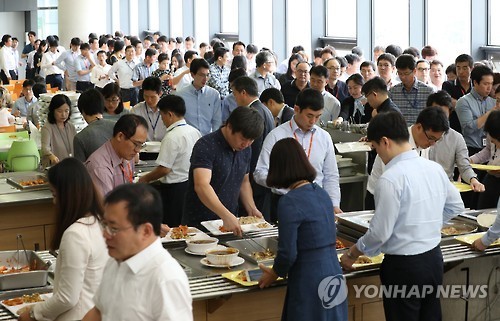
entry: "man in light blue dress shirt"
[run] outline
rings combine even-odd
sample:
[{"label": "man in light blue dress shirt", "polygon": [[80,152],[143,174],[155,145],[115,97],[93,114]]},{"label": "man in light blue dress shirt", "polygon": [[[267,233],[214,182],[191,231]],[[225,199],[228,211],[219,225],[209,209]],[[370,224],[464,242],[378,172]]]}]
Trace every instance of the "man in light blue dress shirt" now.
[{"label": "man in light blue dress shirt", "polygon": [[[384,293],[384,308],[386,320],[441,320],[441,308],[437,291],[443,280],[443,259],[440,247],[442,224],[464,210],[464,206],[458,191],[450,182],[442,167],[436,163],[419,156],[409,143],[409,134],[406,122],[400,113],[389,112],[376,115],[371,121],[368,130],[367,137],[386,166],[386,170],[377,182],[375,193],[375,213],[366,234],[341,257],[341,265],[349,270],[360,255],[374,256],[382,253],[386,253],[380,269],[381,284],[387,289],[393,289]],[[411,296],[412,289],[421,294]],[[424,293],[423,288],[432,289]]]},{"label": "man in light blue dress shirt", "polygon": [[184,99],[186,106],[186,110],[185,119],[187,123],[200,131],[203,136],[219,129],[221,122],[221,102],[220,95],[218,91],[206,85],[209,75],[209,63],[204,59],[194,59],[191,64],[190,68],[190,72],[193,78],[192,84],[181,89],[176,94]]}]

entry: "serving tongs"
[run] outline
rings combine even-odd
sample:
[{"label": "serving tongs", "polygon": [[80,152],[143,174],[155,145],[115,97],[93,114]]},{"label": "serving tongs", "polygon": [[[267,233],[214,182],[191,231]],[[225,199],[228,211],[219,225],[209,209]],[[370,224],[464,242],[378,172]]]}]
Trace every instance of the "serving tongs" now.
[{"label": "serving tongs", "polygon": [[20,265],[20,252],[19,243],[21,243],[22,248],[24,252],[26,259],[27,265],[31,266],[30,262],[23,240],[22,236],[21,234],[17,234],[16,240],[17,256],[17,268],[19,269],[23,267],[21,266]]},{"label": "serving tongs", "polygon": [[243,232],[242,230],[242,238],[247,241],[248,241],[248,245],[249,244],[256,249],[257,249],[257,252],[261,252],[263,250],[264,252],[268,252],[269,250],[269,249],[263,246],[252,238],[247,232]]}]

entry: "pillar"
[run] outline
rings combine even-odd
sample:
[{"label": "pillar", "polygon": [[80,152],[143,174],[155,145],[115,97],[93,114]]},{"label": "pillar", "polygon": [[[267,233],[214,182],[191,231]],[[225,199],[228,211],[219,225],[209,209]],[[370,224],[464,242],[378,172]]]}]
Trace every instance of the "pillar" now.
[{"label": "pillar", "polygon": [[94,32],[98,35],[106,33],[107,19],[107,9],[106,2],[101,0],[87,0],[83,1],[65,0],[59,0],[58,8],[59,30],[60,45],[68,48],[72,37],[79,37],[83,42],[87,42],[89,33]]}]

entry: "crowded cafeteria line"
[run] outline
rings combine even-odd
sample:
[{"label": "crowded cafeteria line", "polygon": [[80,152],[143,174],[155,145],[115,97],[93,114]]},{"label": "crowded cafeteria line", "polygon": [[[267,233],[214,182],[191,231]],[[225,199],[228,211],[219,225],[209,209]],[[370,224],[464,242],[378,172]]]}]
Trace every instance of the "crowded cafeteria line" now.
[{"label": "crowded cafeteria line", "polygon": [[[299,44],[287,59],[280,63],[272,50],[237,41],[230,46],[219,39],[197,45],[194,38],[168,38],[160,33],[145,37],[90,34],[87,42],[73,37],[69,50],[61,46],[56,35],[40,40],[30,31],[30,42],[18,56],[11,35],[2,36],[0,109],[0,155],[6,180],[20,194],[48,190],[55,215],[54,229],[45,247],[56,255],[51,295],[19,311],[19,320],[122,320],[197,319],[191,268],[165,240],[183,239],[182,256],[206,256],[199,262],[207,269],[243,270],[227,279],[269,291],[286,285],[286,294],[278,302],[281,320],[354,320],[348,277],[366,263],[380,286],[430,287],[415,299],[405,290],[394,296],[385,293],[378,309],[385,320],[440,320],[446,317],[439,294],[451,261],[445,252],[454,236],[467,235],[469,259],[497,254],[489,248],[500,236],[500,151],[500,76],[488,61],[474,61],[469,54],[458,54],[453,65],[445,70],[436,48],[427,45],[421,49],[377,46],[375,62],[365,60],[359,47],[343,57],[331,46],[316,49],[311,60]],[[370,215],[362,232],[346,227],[354,212],[342,203],[351,196],[362,200],[356,209]],[[244,249],[230,243],[245,240],[263,256],[272,255],[271,264],[256,260],[252,266],[242,258]],[[16,57],[28,60],[26,79],[17,79],[19,65],[11,62]],[[342,171],[354,158],[361,159],[361,173]],[[258,245],[254,235],[275,239],[277,247]],[[364,182],[353,189],[346,186],[356,178]],[[33,147],[23,155],[17,145]],[[340,151],[347,147],[356,149],[346,154]],[[473,229],[460,232],[473,221]]]}]

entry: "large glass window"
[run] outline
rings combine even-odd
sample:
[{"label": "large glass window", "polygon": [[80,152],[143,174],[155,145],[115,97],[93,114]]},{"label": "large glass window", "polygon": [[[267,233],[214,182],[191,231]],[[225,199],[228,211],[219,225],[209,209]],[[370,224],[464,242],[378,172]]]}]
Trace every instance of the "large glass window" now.
[{"label": "large glass window", "polygon": [[265,47],[273,49],[273,41],[272,26],[273,22],[272,7],[271,3],[267,0],[252,0],[252,21],[251,23],[253,28],[252,33],[252,43],[256,44],[260,48]]},{"label": "large glass window", "polygon": [[302,45],[307,53],[311,54],[311,0],[290,0],[286,2],[286,15],[287,37],[287,51],[286,55],[288,56],[294,46]]},{"label": "large glass window", "polygon": [[112,0],[111,5],[111,18],[112,30],[113,32],[119,30],[121,30],[120,19],[120,0]]},{"label": "large glass window", "polygon": [[239,32],[238,25],[238,1],[232,0],[221,0],[221,31],[224,33],[233,33],[237,34]]},{"label": "large glass window", "polygon": [[489,36],[489,45],[493,45],[500,46],[500,0],[489,0],[488,19],[489,17],[489,28],[488,32]]},{"label": "large glass window", "polygon": [[209,5],[207,0],[195,0],[194,7],[194,13],[195,19],[194,24],[195,32],[194,36],[197,44],[198,45],[202,42],[208,43],[210,41],[209,28],[209,14],[208,16],[209,9]]},{"label": "large glass window", "polygon": [[395,44],[404,49],[409,46],[409,0],[400,0],[396,1],[392,0],[373,0],[374,34],[374,45],[386,46],[390,44]]},{"label": "large glass window", "polygon": [[139,9],[139,5],[138,0],[129,0],[129,19],[130,27],[129,34],[132,35],[138,36],[139,34],[139,19],[138,15]]},{"label": "large glass window", "polygon": [[158,31],[160,27],[159,26],[159,0],[149,0],[148,5],[148,21],[149,25],[148,26],[149,30],[156,31]]},{"label": "large glass window", "polygon": [[43,39],[50,35],[58,35],[58,0],[38,0],[37,4],[38,8],[37,12],[38,32],[37,30],[38,38]]},{"label": "large glass window", "polygon": [[170,36],[173,37],[183,37],[183,13],[182,0],[170,0]]},{"label": "large glass window", "polygon": [[326,0],[326,7],[327,12],[326,19],[326,36],[338,38],[356,38],[357,32],[356,24],[357,20],[356,11],[356,1],[332,0]]},{"label": "large glass window", "polygon": [[[453,62],[458,55],[464,53],[471,54],[471,0],[427,0],[427,44],[435,47],[438,53],[438,59],[442,61],[445,67]],[[453,20],[461,23],[451,23],[444,17],[453,17]],[[445,16],[442,14],[446,12]]]}]

